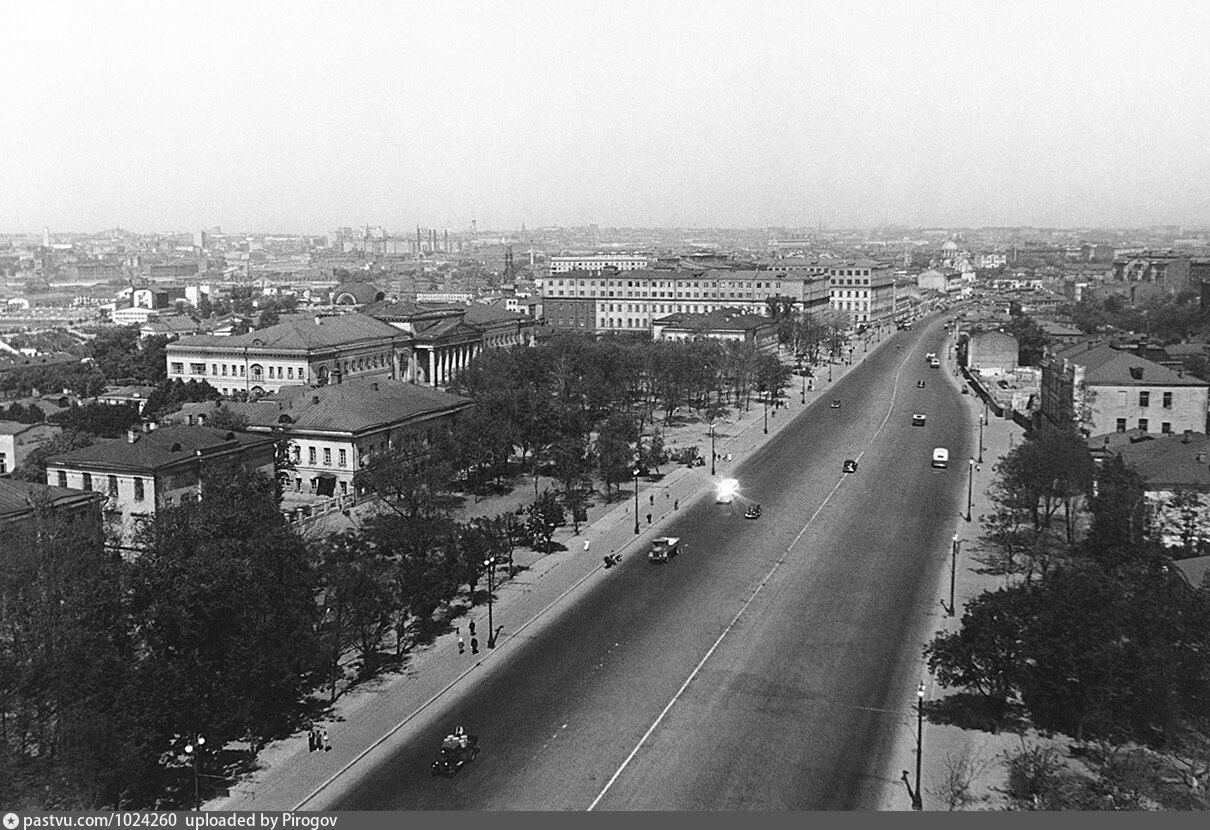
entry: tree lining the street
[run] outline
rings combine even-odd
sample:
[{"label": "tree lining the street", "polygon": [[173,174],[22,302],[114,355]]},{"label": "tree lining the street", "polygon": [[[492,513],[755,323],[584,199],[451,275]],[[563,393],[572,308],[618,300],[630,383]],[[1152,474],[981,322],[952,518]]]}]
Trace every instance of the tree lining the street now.
[{"label": "tree lining the street", "polygon": [[[1000,464],[992,498],[997,510],[986,524],[983,545],[1000,551],[992,556],[1006,575],[1006,587],[982,594],[967,603],[958,631],[938,634],[925,648],[925,659],[944,687],[971,689],[1000,720],[1012,706],[1020,707],[1034,727],[1066,734],[1078,742],[1096,740],[1115,746],[1143,746],[1170,755],[1185,746],[1210,747],[1210,583],[1190,587],[1173,565],[1171,555],[1151,536],[1142,480],[1117,458],[1105,461],[1092,480],[1084,480],[1088,470],[1073,470],[1066,481],[1055,483],[1053,463],[1065,457],[1062,447],[1071,439],[1032,435]],[[1063,498],[1070,498],[1081,484],[1086,488],[1075,537],[1046,522]],[[1044,561],[1029,561],[1039,555],[1041,537],[1046,537]]]}]

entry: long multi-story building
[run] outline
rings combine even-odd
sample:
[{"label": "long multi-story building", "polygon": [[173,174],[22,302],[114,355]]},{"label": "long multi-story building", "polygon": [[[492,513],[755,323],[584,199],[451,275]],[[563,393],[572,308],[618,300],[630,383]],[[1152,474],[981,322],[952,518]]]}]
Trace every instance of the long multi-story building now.
[{"label": "long multi-story building", "polygon": [[610,271],[599,273],[575,271],[554,275],[544,280],[541,288],[544,319],[552,327],[597,333],[622,332],[651,332],[653,320],[672,314],[707,314],[720,309],[735,309],[745,313],[767,315],[769,299],[792,301],[796,309],[811,312],[827,308],[829,300],[828,279],[826,275],[809,271],[696,269],[674,270],[644,269],[630,272]]},{"label": "long multi-story building", "polygon": [[607,269],[614,269],[620,271],[634,271],[648,268],[653,262],[652,258],[641,254],[582,254],[574,255],[550,256],[550,274],[559,274],[574,271],[583,271],[597,275]]},{"label": "long multi-story building", "polygon": [[202,335],[182,338],[166,345],[168,380],[205,380],[227,397],[242,392],[252,396],[276,392],[286,385],[320,386],[360,377],[414,381],[417,375],[412,346],[413,334],[358,312],[333,316],[295,319],[237,336]]}]

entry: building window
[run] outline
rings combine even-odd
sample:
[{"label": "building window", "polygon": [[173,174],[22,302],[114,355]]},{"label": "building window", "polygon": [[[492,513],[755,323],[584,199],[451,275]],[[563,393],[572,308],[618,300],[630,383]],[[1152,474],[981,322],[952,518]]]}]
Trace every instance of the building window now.
[{"label": "building window", "polygon": [[1126,430],[1126,418],[1117,418],[1116,421],[1116,431],[1123,434]]},{"label": "building window", "polygon": [[1148,419],[1138,419],[1138,429],[1144,433],[1148,431]]},{"label": "building window", "polygon": [[171,365],[171,372],[174,374],[183,374],[183,363],[177,362],[173,362]]},{"label": "building window", "polygon": [[143,501],[145,497],[143,479],[139,477],[134,477],[134,497],[135,501]]},{"label": "building window", "polygon": [[325,447],[323,451],[323,462],[325,466],[331,466],[331,449],[326,447]]},{"label": "building window", "polygon": [[1149,407],[1149,391],[1139,391],[1139,407]]},{"label": "building window", "polygon": [[314,465],[317,463],[317,455],[315,447],[309,447],[309,451],[308,456],[309,460],[309,464]]},{"label": "building window", "polygon": [[1161,427],[1161,432],[1166,435],[1171,433],[1171,422],[1162,422]]},{"label": "building window", "polygon": [[344,449],[340,449],[338,459],[339,457],[339,467],[347,467],[347,451]]},{"label": "building window", "polygon": [[1162,404],[1163,408],[1172,408],[1172,392],[1162,392]]},{"label": "building window", "polygon": [[92,477],[90,473],[83,473],[83,489],[87,491],[92,491]]},{"label": "building window", "polygon": [[7,473],[7,457],[5,453],[0,453],[0,474]]},{"label": "building window", "polygon": [[212,376],[217,376],[218,374],[218,368],[217,364],[212,364],[211,367],[211,372]]},{"label": "building window", "polygon": [[118,478],[114,475],[109,475],[107,482],[109,495],[116,498],[118,495]]},{"label": "building window", "polygon": [[293,379],[294,375],[294,371],[293,367],[288,367],[287,370],[287,378],[289,379]]},{"label": "building window", "polygon": [[205,375],[205,363],[190,363],[190,373],[196,375]]}]

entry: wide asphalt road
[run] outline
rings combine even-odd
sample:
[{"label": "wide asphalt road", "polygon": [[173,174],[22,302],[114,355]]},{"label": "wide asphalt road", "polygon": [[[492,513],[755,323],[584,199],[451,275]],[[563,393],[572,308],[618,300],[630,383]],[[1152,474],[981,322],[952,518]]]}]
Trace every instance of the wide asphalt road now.
[{"label": "wide asphalt road", "polygon": [[[737,470],[742,496],[732,505],[717,505],[709,496],[685,507],[666,533],[682,537],[683,554],[662,566],[632,555],[518,643],[482,677],[441,697],[396,750],[372,769],[348,771],[359,778],[329,809],[734,810],[871,809],[887,778],[898,778],[889,755],[897,739],[915,727],[911,707],[922,666],[919,648],[939,599],[936,589],[958,515],[964,510],[972,428],[949,370],[927,368],[923,353],[942,349],[944,331],[936,320],[911,332],[898,332]],[[440,739],[457,722],[479,736],[483,752],[452,779],[430,777],[429,768]],[[947,445],[953,463],[948,471],[930,468],[932,448]],[[763,504],[763,519],[744,520],[743,511],[752,500]],[[857,473],[841,473],[845,458],[859,460]],[[926,426],[911,426],[913,412],[927,414]]]}]

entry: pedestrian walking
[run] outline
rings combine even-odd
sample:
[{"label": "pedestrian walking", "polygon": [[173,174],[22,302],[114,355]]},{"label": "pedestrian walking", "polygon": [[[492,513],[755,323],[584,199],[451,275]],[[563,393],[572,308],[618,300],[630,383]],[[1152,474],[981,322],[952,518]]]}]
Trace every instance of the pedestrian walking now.
[{"label": "pedestrian walking", "polygon": [[472,636],[471,640],[471,644],[472,654],[478,654],[479,650],[479,645],[478,641],[476,637]]},{"label": "pedestrian walking", "polygon": [[674,503],[674,510],[679,510],[679,500],[675,500]]},{"label": "pedestrian walking", "polygon": [[651,525],[652,521],[652,513],[649,512],[647,515],[647,521],[648,525]]},{"label": "pedestrian walking", "polygon": [[329,741],[327,730],[323,729],[320,734],[320,744],[325,752],[330,751],[332,747]]},{"label": "pedestrian walking", "polygon": [[460,655],[465,653],[465,647],[464,640],[460,634],[458,637],[458,646]]},{"label": "pedestrian walking", "polygon": [[590,544],[590,540],[586,539],[585,539],[583,548],[585,552],[589,551]]},{"label": "pedestrian walking", "polygon": [[315,728],[311,727],[309,731],[309,751],[314,753],[317,749],[317,733]]}]

